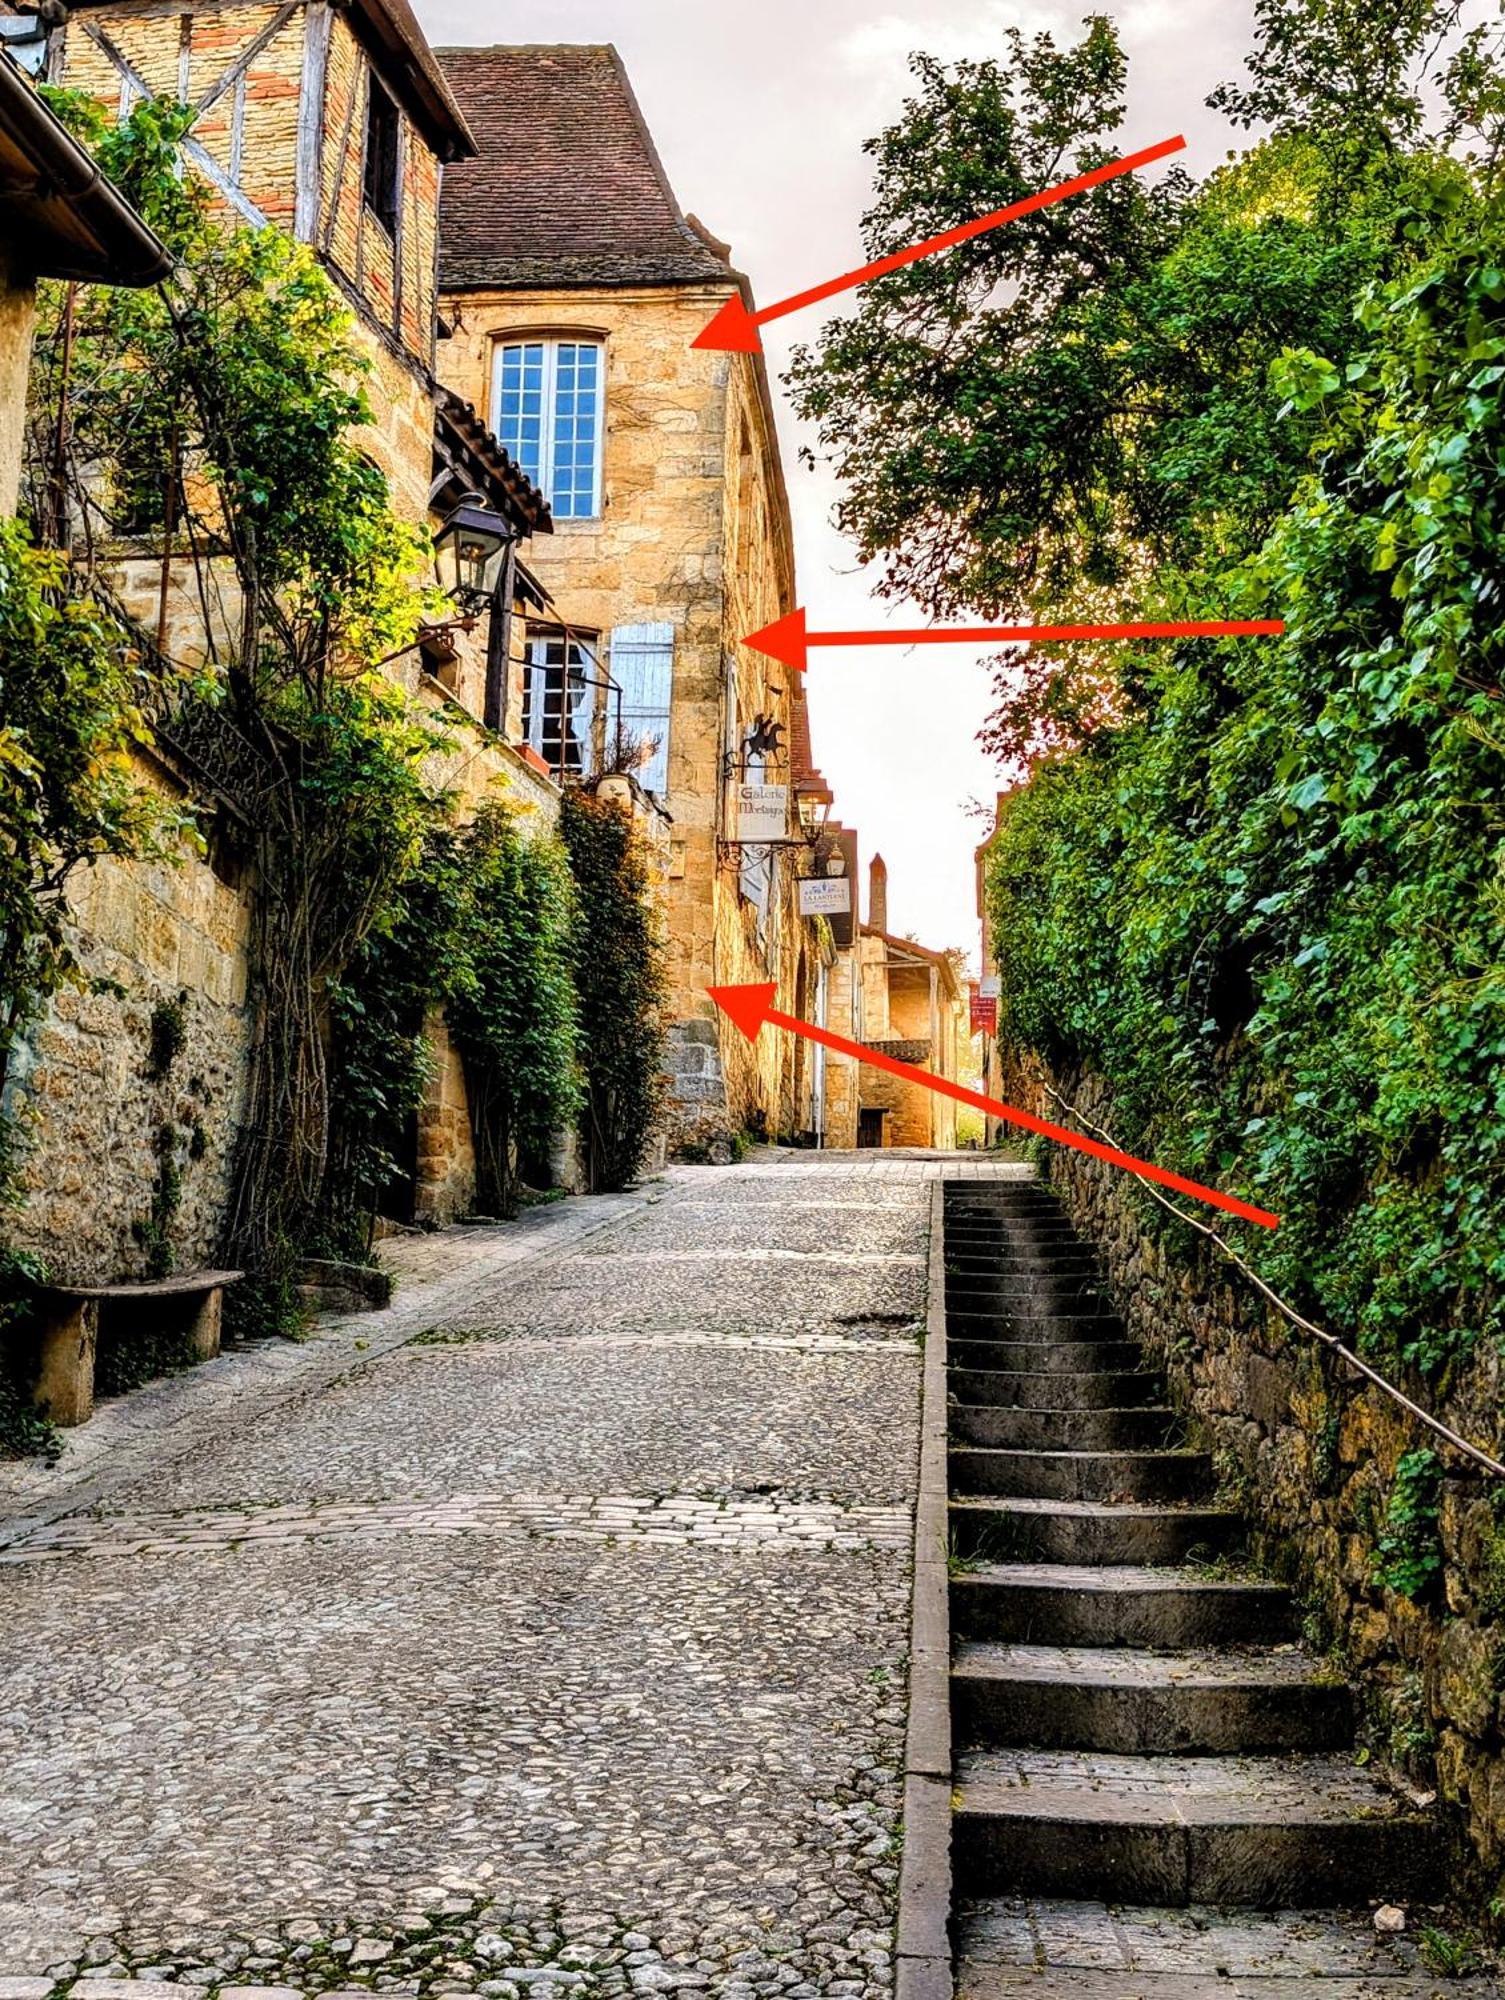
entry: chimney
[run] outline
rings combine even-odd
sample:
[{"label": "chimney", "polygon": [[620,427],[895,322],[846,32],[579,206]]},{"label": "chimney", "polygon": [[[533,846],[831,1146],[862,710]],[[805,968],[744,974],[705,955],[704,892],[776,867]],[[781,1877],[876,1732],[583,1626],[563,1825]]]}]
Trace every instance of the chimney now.
[{"label": "chimney", "polygon": [[887,901],[887,867],[881,855],[875,855],[870,866],[868,925],[874,930],[887,932],[888,924]]}]

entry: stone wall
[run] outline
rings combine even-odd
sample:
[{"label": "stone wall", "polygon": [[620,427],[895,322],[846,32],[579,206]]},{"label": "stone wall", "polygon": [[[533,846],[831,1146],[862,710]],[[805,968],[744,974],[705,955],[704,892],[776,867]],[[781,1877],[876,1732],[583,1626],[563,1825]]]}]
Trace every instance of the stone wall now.
[{"label": "stone wall", "polygon": [[[242,1102],[251,1028],[247,999],[250,904],[235,856],[234,824],[220,824],[211,837],[209,862],[185,846],[174,864],[102,862],[74,874],[68,891],[77,952],[92,987],[65,988],[16,1054],[5,1111],[18,1120],[25,1206],[7,1220],[7,1239],[42,1256],[59,1281],[100,1281],[144,1275],[147,1255],[136,1228],[149,1224],[166,1159],[180,1179],[181,1206],[163,1229],[181,1269],[213,1261],[222,1225]],[[164,1006],[180,1014],[184,1041],[165,1075],[155,1075],[151,1059],[153,1013]],[[164,789],[179,790],[169,773],[144,763],[142,777]]]},{"label": "stone wall", "polygon": [[0,250],[0,516],[10,516],[16,511],[22,467],[27,388],[33,343],[35,315],[35,287],[29,275],[14,267]]},{"label": "stone wall", "polygon": [[[1307,1610],[1309,1638],[1333,1652],[1362,1690],[1366,1738],[1375,1758],[1438,1790],[1461,1887],[1483,1909],[1505,1886],[1505,1485],[1472,1470],[1469,1461],[1446,1452],[1439,1528],[1445,1575],[1432,1600],[1417,1605],[1375,1583],[1373,1555],[1401,1455],[1437,1441],[1393,1402],[1267,1306],[1229,1263],[1187,1229],[1164,1239],[1146,1229],[1149,1197],[1123,1172],[1063,1147],[1050,1147],[1043,1167],[1080,1228],[1103,1248],[1128,1331],[1165,1365],[1175,1397],[1215,1453],[1228,1496],[1248,1512],[1257,1553],[1296,1587]],[[1391,1372],[1412,1399],[1497,1458],[1505,1457],[1501,1356],[1481,1348],[1441,1386]],[[1032,1111],[1071,1126],[1040,1067],[1004,1053],[1004,1096]],[[1115,1130],[1111,1099],[1097,1079],[1066,1077],[1055,1088],[1095,1126]]]},{"label": "stone wall", "polygon": [[[222,1224],[251,1034],[247,990],[253,883],[184,851],[180,867],[104,864],[76,879],[69,894],[80,964],[102,992],[61,994],[17,1061],[13,1104],[33,1138],[23,1175],[30,1202],[12,1235],[66,1278],[138,1276],[145,1254],[133,1226],[149,1218],[166,1124],[180,1130],[182,1204],[168,1231],[181,1266],[213,1255]],[[427,525],[434,419],[431,375],[439,167],[430,147],[404,116],[400,250],[363,204],[360,162],[370,64],[344,13],[300,8],[283,21],[276,0],[179,10],[126,5],[89,11],[144,86],[163,98],[201,95],[265,33],[240,86],[225,91],[194,128],[229,214],[259,213],[291,232],[298,215],[298,120],[313,34],[328,31],[319,197],[307,219],[314,244],[351,301],[374,422],[356,437],[388,479],[395,509],[414,525]],[[462,820],[485,798],[504,795],[537,831],[557,824],[559,788],[520,753],[477,725],[484,711],[486,631],[461,635],[438,680],[415,650],[390,665],[391,678],[455,727],[454,747],[431,760],[427,777],[453,791]],[[168,654],[194,666],[234,648],[241,614],[229,564],[213,563],[211,636],[186,545],[169,565],[164,604],[160,552],[122,543],[111,581],[147,630],[164,618]],[[415,1207],[422,1220],[442,1222],[474,1205],[474,1163],[462,1067],[440,1020],[435,1022],[433,1079],[420,1115]],[[114,107],[121,103],[121,70],[76,17],[65,38],[64,78]],[[145,1075],[152,1009],[182,994],[187,1045],[169,1080]],[[514,621],[511,728],[520,722],[521,625]],[[144,782],[177,783],[154,764],[143,766]]]}]

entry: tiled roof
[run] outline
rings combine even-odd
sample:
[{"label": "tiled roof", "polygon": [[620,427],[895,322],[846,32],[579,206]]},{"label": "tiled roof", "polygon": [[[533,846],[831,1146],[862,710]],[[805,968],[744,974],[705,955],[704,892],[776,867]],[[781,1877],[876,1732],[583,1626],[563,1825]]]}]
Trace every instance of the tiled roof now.
[{"label": "tiled roof", "polygon": [[733,278],[729,264],[680,210],[616,49],[602,44],[439,49],[437,53],[480,150],[479,160],[450,167],[443,178],[441,282],[448,289],[704,284]]},{"label": "tiled roof", "polygon": [[469,403],[442,385],[436,392],[434,455],[435,480],[446,479],[435,500],[445,510],[457,503],[462,491],[471,486],[525,533],[553,533],[553,522],[546,498],[500,444]]}]

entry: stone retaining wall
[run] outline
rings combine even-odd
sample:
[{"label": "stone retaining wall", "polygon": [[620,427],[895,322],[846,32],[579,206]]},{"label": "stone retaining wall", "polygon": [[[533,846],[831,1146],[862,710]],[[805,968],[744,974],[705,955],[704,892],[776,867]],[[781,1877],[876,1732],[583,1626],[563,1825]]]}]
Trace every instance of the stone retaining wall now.
[{"label": "stone retaining wall", "polygon": [[[1505,1488],[1446,1451],[1439,1529],[1446,1570],[1434,1601],[1416,1605],[1373,1581],[1373,1557],[1400,1456],[1436,1440],[1402,1409],[1273,1311],[1223,1257],[1186,1230],[1152,1237],[1145,1224],[1154,1208],[1140,1187],[1119,1169],[1053,1145],[1041,1167],[1080,1229],[1102,1247],[1128,1332],[1164,1363],[1175,1399],[1215,1454],[1227,1494],[1253,1522],[1255,1554],[1296,1587],[1309,1614],[1309,1637],[1333,1653],[1361,1689],[1365,1738],[1373,1756],[1437,1792],[1455,1852],[1460,1891],[1476,1902],[1481,1922],[1505,1883]],[[1397,1382],[1414,1400],[1495,1456],[1505,1456],[1500,1355],[1481,1350],[1443,1388],[1408,1378]],[[1040,1115],[1073,1126],[1048,1084],[1096,1126],[1117,1133],[1109,1091],[1093,1077],[1049,1078],[1037,1062],[1003,1052],[1003,1095]]]}]

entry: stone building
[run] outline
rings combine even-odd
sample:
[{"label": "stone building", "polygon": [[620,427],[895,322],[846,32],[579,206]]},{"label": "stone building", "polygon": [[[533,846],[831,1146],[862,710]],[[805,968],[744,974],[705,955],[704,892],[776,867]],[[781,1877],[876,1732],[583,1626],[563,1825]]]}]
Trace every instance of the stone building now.
[{"label": "stone building", "polygon": [[[903,1062],[956,1082],[967,1032],[965,991],[955,958],[888,931],[886,863],[877,855],[870,864],[867,919],[853,924],[850,943],[838,950],[830,977],[828,1026],[837,1033]],[[956,1104],[924,1085],[832,1053],[825,1064],[825,1144],[834,1148],[932,1147],[951,1150],[957,1143]],[[855,879],[855,838],[842,831],[851,844],[851,867]]]},{"label": "stone building", "polygon": [[[474,493],[520,543],[551,528],[545,497],[462,400],[440,389],[433,373],[439,183],[444,165],[474,152],[472,138],[405,0],[164,7],[151,0],[80,0],[48,35],[47,73],[124,113],[144,95],[191,103],[200,114],[183,147],[186,169],[204,176],[225,212],[253,226],[279,226],[311,246],[351,307],[357,338],[372,363],[367,388],[376,420],[360,441],[387,477],[398,512],[436,528],[462,493]],[[137,1233],[160,1168],[157,1137],[167,1126],[196,1136],[181,1158],[181,1199],[171,1234],[180,1267],[212,1261],[222,1225],[250,1050],[249,951],[254,892],[233,807],[221,802],[207,816],[207,852],[185,846],[175,865],[99,863],[69,885],[77,947],[97,990],[61,993],[12,1065],[13,1111],[30,1133],[22,1174],[27,1203],[7,1233],[66,1282],[131,1277],[142,1268]],[[521,707],[530,618],[558,619],[549,592],[513,551],[494,605],[473,632],[434,638],[390,665],[391,675],[457,725],[456,749],[434,771],[472,803],[501,789],[542,828],[557,819],[559,783],[525,741]],[[440,1022],[432,1022],[436,1080],[411,1136],[400,1204],[411,1218],[443,1220],[472,1204],[473,1165],[462,1073]],[[191,663],[207,656],[206,615],[189,550],[161,547],[162,536],[110,546],[117,588],[148,631],[162,630],[171,656]],[[142,761],[142,781],[182,797],[200,794],[192,752],[166,732]],[[149,1057],[154,1022],[167,1007],[179,1012],[184,1042],[170,1078],[155,1077]]]},{"label": "stone building", "polygon": [[794,606],[792,538],[768,381],[761,358],[698,351],[690,344],[723,302],[747,289],[723,245],[679,209],[615,49],[595,46],[445,49],[439,55],[481,154],[446,174],[442,208],[441,311],[450,331],[438,363],[445,382],[476,408],[549,497],[556,531],[535,557],[538,575],[571,614],[571,623],[532,633],[522,721],[529,744],[567,781],[637,758],[634,775],[670,817],[665,907],[671,971],[671,1140],[682,1145],[713,1143],[740,1129],[798,1134],[813,1122],[809,1068],[796,1038],[765,1033],[753,1046],[719,1020],[706,987],[775,979],[782,1008],[808,1018],[819,978],[817,933],[797,914],[797,845],[739,843],[739,791],[746,784],[783,788],[783,835],[796,842],[794,745],[807,740],[800,678],[739,642]]}]

